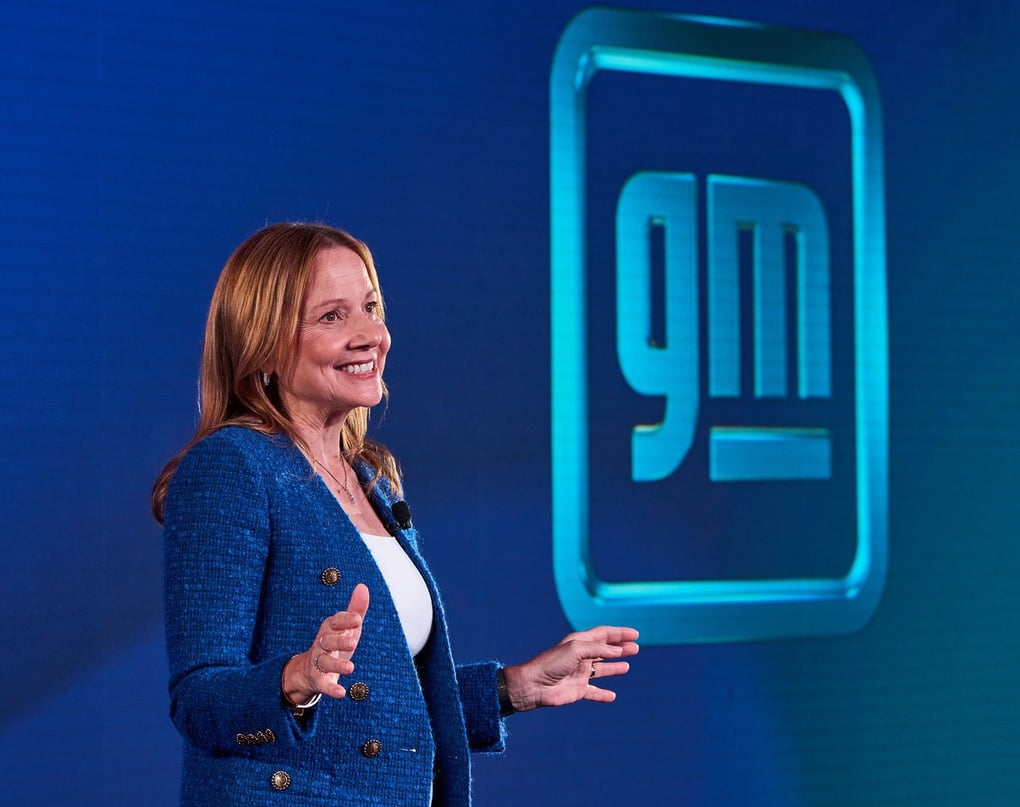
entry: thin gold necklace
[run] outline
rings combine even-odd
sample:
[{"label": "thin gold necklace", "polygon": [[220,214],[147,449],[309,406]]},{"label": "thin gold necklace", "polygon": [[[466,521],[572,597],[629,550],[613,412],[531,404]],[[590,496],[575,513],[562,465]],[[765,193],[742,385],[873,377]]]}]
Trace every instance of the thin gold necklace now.
[{"label": "thin gold necklace", "polygon": [[313,457],[314,462],[335,482],[340,486],[353,505],[356,501],[355,497],[346,482],[347,476],[347,465],[345,461],[344,466],[344,480],[342,481],[335,476],[329,469],[329,468]]}]

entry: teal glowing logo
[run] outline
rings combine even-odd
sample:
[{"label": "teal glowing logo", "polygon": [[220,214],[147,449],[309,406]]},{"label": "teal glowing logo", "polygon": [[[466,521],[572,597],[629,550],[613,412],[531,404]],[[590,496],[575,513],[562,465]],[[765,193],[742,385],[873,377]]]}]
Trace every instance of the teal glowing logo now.
[{"label": "teal glowing logo", "polygon": [[[551,75],[551,160],[553,555],[557,591],[567,616],[577,628],[597,623],[634,624],[649,644],[743,640],[849,632],[862,627],[876,610],[884,584],[887,554],[887,360],[883,178],[879,93],[865,56],[845,37],[713,19],[593,8],[578,15],[561,34]],[[589,413],[587,315],[586,95],[598,70],[815,89],[836,93],[850,117],[853,236],[853,439],[857,530],[852,562],[845,576],[785,579],[608,581],[597,576],[589,555]],[[782,399],[789,390],[790,352],[795,353],[797,399],[825,399],[832,395],[829,236],[824,208],[811,188],[799,183],[720,175],[705,176],[706,288],[698,288],[697,177],[690,173],[648,170],[634,174],[619,193],[616,214],[616,353],[623,376],[635,392],[665,400],[661,422],[634,425],[631,436],[631,478],[636,485],[670,477],[686,458],[696,437],[702,400],[740,396],[742,360],[752,365],[750,393],[757,399]],[[824,424],[806,422],[791,426],[720,425],[709,427],[706,477],[714,483],[829,479],[833,472],[832,434]],[[664,340],[650,340],[650,231],[658,229],[664,239]],[[751,239],[753,356],[741,356],[738,234]],[[786,250],[795,252],[795,288],[787,288]],[[786,322],[790,294],[796,300],[795,323]],[[705,311],[706,329],[699,329],[699,311]]]}]

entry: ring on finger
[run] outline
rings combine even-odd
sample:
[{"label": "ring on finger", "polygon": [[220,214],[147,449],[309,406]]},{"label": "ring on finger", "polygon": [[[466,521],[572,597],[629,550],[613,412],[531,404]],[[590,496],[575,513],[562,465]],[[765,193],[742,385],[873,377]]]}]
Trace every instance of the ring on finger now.
[{"label": "ring on finger", "polygon": [[324,675],[329,674],[329,671],[323,670],[319,664],[319,660],[322,656],[327,654],[324,651],[316,655],[313,661],[313,665],[319,673]]}]

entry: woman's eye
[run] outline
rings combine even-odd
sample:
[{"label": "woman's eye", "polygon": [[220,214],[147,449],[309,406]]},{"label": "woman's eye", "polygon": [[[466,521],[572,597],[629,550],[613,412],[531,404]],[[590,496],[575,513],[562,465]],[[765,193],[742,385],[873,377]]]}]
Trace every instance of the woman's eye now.
[{"label": "woman's eye", "polygon": [[338,311],[334,310],[328,312],[321,317],[321,321],[326,322],[336,322],[340,320],[340,315]]},{"label": "woman's eye", "polygon": [[370,314],[374,314],[378,313],[378,302],[373,301],[366,304],[365,308],[366,312]]}]

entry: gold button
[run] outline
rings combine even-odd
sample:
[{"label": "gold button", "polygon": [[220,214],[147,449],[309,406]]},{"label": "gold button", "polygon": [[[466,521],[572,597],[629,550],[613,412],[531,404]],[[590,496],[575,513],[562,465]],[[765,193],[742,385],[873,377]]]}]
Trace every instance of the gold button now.
[{"label": "gold button", "polygon": [[381,753],[382,747],[381,741],[377,739],[371,739],[363,744],[361,751],[364,756],[368,758],[372,758],[377,757]]},{"label": "gold button", "polygon": [[274,790],[279,791],[287,790],[291,783],[291,778],[288,772],[280,770],[274,773],[271,777],[271,784]]},{"label": "gold button", "polygon": [[351,698],[356,701],[362,701],[368,698],[369,693],[369,689],[367,685],[361,682],[358,682],[351,685],[348,691]]},{"label": "gold button", "polygon": [[329,567],[321,573],[320,578],[323,584],[329,587],[336,586],[341,577],[340,571],[334,567]]}]

